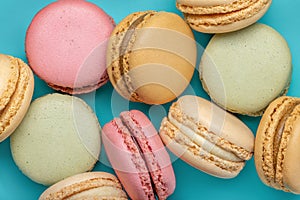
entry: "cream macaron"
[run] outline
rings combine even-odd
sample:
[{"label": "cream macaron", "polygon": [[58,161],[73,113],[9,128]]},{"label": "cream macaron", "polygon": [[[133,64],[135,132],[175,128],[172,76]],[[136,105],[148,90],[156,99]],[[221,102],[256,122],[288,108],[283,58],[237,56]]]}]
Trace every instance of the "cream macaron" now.
[{"label": "cream macaron", "polygon": [[177,8],[184,13],[186,20],[192,28],[199,32],[212,33],[222,33],[235,31],[246,27],[254,23],[260,19],[266,12],[270,6],[273,0],[208,0],[177,0]]},{"label": "cream macaron", "polygon": [[257,131],[255,143],[255,153],[254,155],[256,168],[259,176],[265,184],[274,188],[297,194],[300,194],[300,181],[299,177],[300,169],[300,147],[299,143],[300,139],[300,98],[284,96],[276,99],[270,104],[264,113],[261,120]]},{"label": "cream macaron", "polygon": [[88,172],[86,173],[78,174],[67,178],[53,185],[46,190],[40,195],[39,200],[59,200],[66,199],[70,200],[99,199],[111,199],[126,200],[128,199],[126,194],[123,190],[121,185],[118,179],[113,175],[109,173],[103,172]]},{"label": "cream macaron", "polygon": [[254,144],[254,136],[250,129],[241,121],[233,115],[229,113],[210,102],[200,97],[190,96],[180,97],[177,102],[173,103],[169,111],[168,116],[163,119],[160,128],[160,136],[167,147],[177,156],[184,161],[196,168],[211,175],[222,178],[232,178],[238,175],[245,165],[244,163],[252,157]]},{"label": "cream macaron", "polygon": [[11,135],[21,122],[27,111],[31,101],[33,93],[34,87],[34,79],[33,74],[29,66],[20,59],[11,56],[0,54],[0,142],[4,140]]}]

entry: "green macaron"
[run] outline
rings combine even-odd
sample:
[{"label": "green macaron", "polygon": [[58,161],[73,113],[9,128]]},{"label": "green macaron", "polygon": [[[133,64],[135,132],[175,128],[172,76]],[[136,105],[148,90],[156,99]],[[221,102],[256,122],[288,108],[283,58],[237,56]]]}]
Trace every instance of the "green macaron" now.
[{"label": "green macaron", "polygon": [[84,101],[77,97],[59,94],[50,94],[37,99],[32,103],[24,119],[20,125],[16,130],[11,137],[11,149],[13,158],[16,164],[23,173],[35,182],[45,185],[51,185],[67,177],[80,173],[92,170],[99,157],[101,144],[100,137],[100,126],[96,116],[88,105]]},{"label": "green macaron", "polygon": [[214,102],[229,111],[252,116],[262,115],[268,104],[278,97],[287,93],[291,79],[292,65],[290,50],[284,38],[276,30],[266,25],[257,23],[242,30],[229,33],[219,34],[214,35],[207,46],[200,62],[200,78],[203,86]]}]

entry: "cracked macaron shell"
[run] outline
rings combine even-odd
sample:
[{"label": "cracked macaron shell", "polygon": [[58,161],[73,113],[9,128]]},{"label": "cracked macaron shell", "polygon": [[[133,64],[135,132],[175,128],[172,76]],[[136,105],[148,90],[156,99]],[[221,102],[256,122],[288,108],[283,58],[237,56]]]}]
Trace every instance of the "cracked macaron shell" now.
[{"label": "cracked macaron shell", "polygon": [[184,13],[184,15],[187,21],[193,29],[200,32],[211,33],[222,33],[235,31],[246,27],[256,22],[266,13],[270,6],[272,1],[270,0],[250,0],[244,1],[240,0],[232,1],[214,1],[207,3],[202,1],[184,0],[177,0],[177,8]]},{"label": "cracked macaron shell", "polygon": [[299,133],[300,125],[300,99],[298,98],[284,96],[276,99],[269,105],[262,118],[257,131],[255,145],[255,155],[254,155],[257,172],[260,178],[265,184],[277,189],[298,194],[300,193],[300,182],[296,173],[300,170],[299,160],[300,162],[299,146],[298,142],[300,137]]},{"label": "cracked macaron shell", "polygon": [[[122,20],[116,27],[112,34],[108,48],[107,57],[108,73],[111,81],[116,91],[125,98],[134,101],[143,102],[149,104],[162,104],[170,101],[182,93],[189,83],[193,74],[196,60],[196,45],[192,31],[184,21],[176,14],[165,12],[146,11],[131,14]],[[128,45],[122,45],[125,37]],[[127,38],[129,34],[131,38]]]},{"label": "cracked macaron shell", "polygon": [[0,104],[0,142],[4,140],[11,135],[21,122],[27,111],[31,101],[33,93],[34,87],[34,81],[33,74],[29,66],[20,59],[11,56],[0,54]]},{"label": "cracked macaron shell", "polygon": [[214,176],[224,178],[232,178],[238,175],[245,165],[245,161],[251,159],[253,152],[254,140],[254,136],[250,129],[239,119],[208,101],[199,97],[193,96],[183,96],[170,107],[168,117],[163,119],[160,130],[160,135],[166,146],[177,156],[196,168]]},{"label": "cracked macaron shell", "polygon": [[165,199],[175,191],[175,177],[170,158],[157,132],[147,117],[139,111],[133,110],[131,111],[127,111],[120,114],[121,119],[117,118],[106,124],[103,128],[103,132],[102,137],[104,146],[111,164],[129,196],[133,199],[155,199],[154,193],[161,199]]},{"label": "cracked macaron shell", "polygon": [[43,192],[39,198],[39,200],[55,200],[68,199],[72,200],[79,199],[115,199],[126,200],[128,199],[126,194],[123,190],[121,185],[118,179],[114,175],[104,172],[88,172],[86,173],[78,174],[67,178],[53,185]]}]

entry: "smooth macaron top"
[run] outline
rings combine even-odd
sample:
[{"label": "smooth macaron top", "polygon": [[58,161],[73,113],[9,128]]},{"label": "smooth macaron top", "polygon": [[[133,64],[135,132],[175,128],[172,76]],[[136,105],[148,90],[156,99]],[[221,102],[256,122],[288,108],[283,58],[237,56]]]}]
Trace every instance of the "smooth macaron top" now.
[{"label": "smooth macaron top", "polygon": [[298,194],[300,193],[300,182],[298,178],[299,177],[300,163],[299,143],[300,133],[300,99],[286,96],[275,99],[271,104],[270,104],[264,113],[261,120],[257,131],[255,145],[255,162],[258,175],[265,184],[278,189]]},{"label": "smooth macaron top", "polygon": [[235,32],[215,35],[209,42],[201,59],[200,66],[200,77],[204,88],[208,93],[214,102],[230,111],[248,115],[261,115],[270,102],[279,96],[286,93],[289,87],[292,70],[292,64],[291,53],[287,43],[283,37],[274,29],[266,25],[257,23],[247,28]]},{"label": "smooth macaron top", "polygon": [[[39,77],[44,80],[55,89],[70,93],[77,93],[88,92],[95,89],[107,80],[105,60],[107,41],[114,27],[114,23],[111,17],[106,14],[103,10],[94,4],[81,0],[60,0],[50,4],[38,12],[33,19],[27,31],[25,44],[26,48],[26,52],[30,66]],[[77,91],[72,91],[72,89],[77,89]]]},{"label": "smooth macaron top", "polygon": [[44,200],[63,199],[67,198],[68,199],[115,199],[126,200],[128,195],[123,191],[121,185],[117,178],[113,175],[105,172],[88,172],[86,173],[78,174],[67,178],[53,185],[46,190],[40,195],[39,200]]},{"label": "smooth macaron top", "polygon": [[50,185],[75,174],[85,172],[91,170],[99,159],[101,145],[100,134],[100,125],[95,115],[89,106],[82,100],[76,97],[54,93],[44,96],[37,99],[32,103],[27,113],[19,127],[15,131],[11,138],[11,149],[13,158],[16,164],[24,174],[34,181],[46,185]]},{"label": "smooth macaron top", "polygon": [[11,56],[0,54],[0,142],[4,140],[11,135],[21,122],[27,111],[31,101],[33,93],[34,87],[34,79],[33,74],[29,66],[20,59]]},{"label": "smooth macaron top", "polygon": [[108,74],[113,85],[117,92],[125,98],[132,101],[143,102],[149,104],[162,104],[170,101],[180,95],[188,85],[193,75],[196,59],[196,45],[192,31],[186,23],[177,15],[172,13],[166,12],[144,11],[130,14],[119,23],[114,30],[108,47],[107,60],[108,70]]}]

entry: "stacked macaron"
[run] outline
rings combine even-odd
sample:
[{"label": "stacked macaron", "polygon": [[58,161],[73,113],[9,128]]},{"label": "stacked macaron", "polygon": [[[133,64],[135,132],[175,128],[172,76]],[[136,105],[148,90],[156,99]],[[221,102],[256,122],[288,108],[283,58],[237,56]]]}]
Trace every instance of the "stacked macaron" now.
[{"label": "stacked macaron", "polygon": [[[61,0],[50,4],[35,15],[27,31],[25,45],[29,66],[17,58],[0,54],[0,142],[12,134],[10,144],[13,159],[21,171],[33,181],[50,187],[40,196],[40,200],[67,199],[128,199],[127,194],[132,200],[149,199],[166,199],[174,193],[176,186],[175,174],[170,157],[165,146],[174,154],[188,164],[210,175],[225,179],[237,177],[254,153],[256,168],[259,176],[265,184],[275,188],[294,193],[300,193],[300,182],[293,172],[300,170],[300,155],[297,143],[299,134],[300,114],[300,98],[280,97],[287,94],[291,80],[292,66],[291,54],[287,42],[277,31],[267,25],[255,23],[269,8],[272,0],[255,0],[209,1],[177,0],[177,8],[184,13],[187,23],[179,16],[171,12],[144,11],[131,13],[115,26],[114,20],[100,8],[94,4],[81,0]],[[104,125],[102,132],[97,116],[87,103],[80,98],[71,95],[93,92],[109,81],[119,95],[128,101],[159,105],[174,101],[170,107],[167,115],[162,120],[158,132],[151,121],[143,112],[136,110],[125,111]],[[213,103],[194,95],[180,96],[189,85],[194,72],[197,58],[197,45],[191,28],[204,33],[223,33],[214,35],[208,44],[201,58],[199,70],[200,83],[211,98]],[[65,94],[54,93],[38,98],[31,103],[34,87],[32,71],[52,88]],[[101,142],[102,140],[108,159],[117,176],[103,172],[90,172],[100,158]],[[232,113],[254,116],[263,116],[257,131],[256,138],[250,129]]]}]

